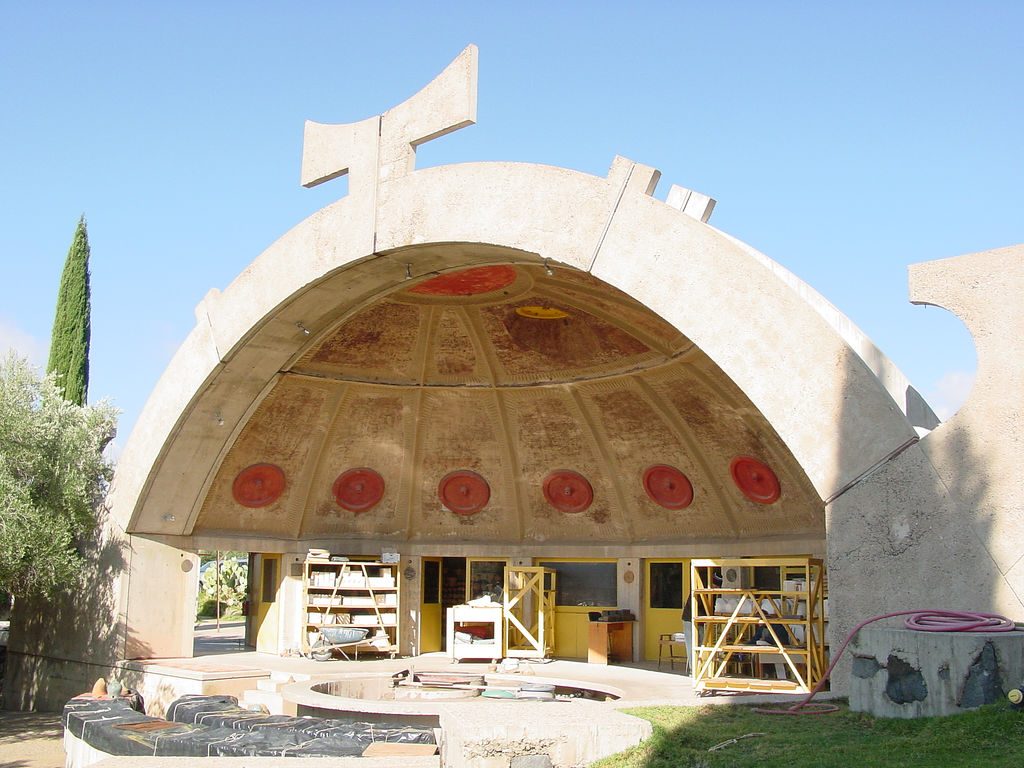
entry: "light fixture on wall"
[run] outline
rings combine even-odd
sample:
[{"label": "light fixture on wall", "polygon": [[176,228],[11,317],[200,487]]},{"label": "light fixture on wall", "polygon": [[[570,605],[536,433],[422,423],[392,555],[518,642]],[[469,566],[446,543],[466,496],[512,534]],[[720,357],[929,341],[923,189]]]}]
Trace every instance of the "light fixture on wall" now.
[{"label": "light fixture on wall", "polygon": [[405,280],[409,280],[413,278],[411,266],[411,263],[405,263]]},{"label": "light fixture on wall", "polygon": [[304,335],[310,335],[310,330],[306,327],[304,325],[301,321],[297,321],[295,324],[297,328],[301,330]]},{"label": "light fixture on wall", "polygon": [[543,260],[544,269],[545,273],[549,276],[554,275],[554,271],[551,265],[549,257]]},{"label": "light fixture on wall", "polygon": [[169,513],[164,515],[162,519],[166,522],[174,522],[176,519],[175,515]]},{"label": "light fixture on wall", "polygon": [[224,426],[224,419],[222,413],[218,410],[216,410],[213,415],[216,422],[220,426]]}]

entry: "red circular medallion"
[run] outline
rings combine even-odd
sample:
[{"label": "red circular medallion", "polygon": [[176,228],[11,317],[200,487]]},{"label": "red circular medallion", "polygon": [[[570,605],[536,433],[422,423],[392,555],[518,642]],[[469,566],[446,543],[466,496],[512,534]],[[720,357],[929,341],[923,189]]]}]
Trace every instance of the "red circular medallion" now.
[{"label": "red circular medallion", "polygon": [[731,462],[730,469],[734,481],[740,490],[752,501],[763,504],[770,504],[778,500],[781,494],[781,489],[779,481],[773,470],[763,463],[750,457],[741,456],[736,458]]},{"label": "red circular medallion", "polygon": [[444,507],[459,515],[468,516],[478,513],[486,506],[490,497],[490,488],[485,479],[477,473],[467,470],[458,470],[447,474],[440,482],[438,488],[438,495]]},{"label": "red circular medallion", "polygon": [[515,268],[507,265],[477,267],[437,276],[410,289],[410,293],[440,296],[468,296],[492,292],[508,286],[515,281],[517,274]]},{"label": "red circular medallion", "polygon": [[285,487],[285,474],[278,466],[267,463],[253,464],[240,471],[233,482],[232,491],[234,499],[241,505],[251,508],[260,508],[271,504],[281,496]]},{"label": "red circular medallion", "polygon": [[548,475],[543,482],[543,493],[549,504],[561,511],[568,513],[579,513],[585,511],[591,504],[593,500],[593,488],[587,479],[579,473],[569,470],[557,470]]},{"label": "red circular medallion", "polygon": [[667,509],[676,510],[683,509],[689,506],[693,500],[693,487],[686,475],[676,468],[668,465],[652,465],[645,470],[643,477],[643,485],[647,494],[654,502]]},{"label": "red circular medallion", "polygon": [[358,513],[368,510],[377,504],[383,497],[385,485],[384,480],[381,475],[371,468],[353,468],[342,473],[335,481],[332,488],[333,494],[338,505],[347,510]]}]

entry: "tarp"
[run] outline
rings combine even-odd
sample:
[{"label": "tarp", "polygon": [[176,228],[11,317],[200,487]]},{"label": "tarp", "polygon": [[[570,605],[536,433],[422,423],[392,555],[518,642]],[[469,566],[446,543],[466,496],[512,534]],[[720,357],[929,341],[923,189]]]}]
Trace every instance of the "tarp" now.
[{"label": "tarp", "polygon": [[371,722],[349,723],[322,718],[278,716],[252,712],[239,707],[234,697],[189,695],[175,701],[167,708],[168,720],[153,718],[133,710],[128,702],[118,699],[82,697],[71,700],[65,707],[62,720],[69,732],[99,750],[117,756],[293,756],[326,757],[360,755],[369,743],[377,742],[435,744],[433,729],[406,727],[381,727]]}]

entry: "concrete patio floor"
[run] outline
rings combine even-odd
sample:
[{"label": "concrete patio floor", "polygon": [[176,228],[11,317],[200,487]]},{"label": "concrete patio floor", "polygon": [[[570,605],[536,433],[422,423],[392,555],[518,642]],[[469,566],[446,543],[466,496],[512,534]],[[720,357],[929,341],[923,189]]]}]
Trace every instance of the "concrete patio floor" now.
[{"label": "concrete patio floor", "polygon": [[[607,703],[616,709],[653,705],[694,706],[706,704],[755,703],[768,702],[797,703],[804,695],[779,694],[719,693],[701,696],[694,691],[691,678],[676,665],[675,671],[670,669],[666,660],[659,671],[656,660],[608,665],[596,665],[577,660],[554,659],[543,661],[524,660],[521,674],[579,681],[584,687],[588,684],[613,687],[621,692],[620,700]],[[411,668],[423,672],[455,670],[478,673],[487,671],[491,665],[472,662],[455,662],[443,652],[392,659],[364,656],[357,661],[336,660],[320,662],[297,656],[287,657],[258,653],[242,645],[243,631],[241,623],[223,624],[220,629],[205,625],[197,629],[194,647],[195,658],[189,660],[191,668],[234,666],[259,669],[299,677],[317,678],[356,672],[391,673]]]}]

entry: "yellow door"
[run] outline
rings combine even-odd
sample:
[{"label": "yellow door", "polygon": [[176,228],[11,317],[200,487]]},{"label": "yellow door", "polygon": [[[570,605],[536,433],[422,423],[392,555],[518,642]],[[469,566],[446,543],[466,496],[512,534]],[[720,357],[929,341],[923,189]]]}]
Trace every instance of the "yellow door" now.
[{"label": "yellow door", "polygon": [[644,632],[644,659],[657,661],[659,650],[659,635],[667,633],[683,632],[682,611],[689,592],[689,560],[672,560],[650,559],[646,561]]},{"label": "yellow door", "polygon": [[419,653],[428,653],[442,650],[442,634],[445,630],[442,614],[441,597],[441,570],[442,562],[441,558],[431,557],[422,559],[421,583]]},{"label": "yellow door", "polygon": [[557,571],[556,592],[554,656],[562,658],[586,659],[588,655],[589,635],[589,613],[618,607],[616,560],[596,560],[564,559],[560,560],[539,560],[536,564]]},{"label": "yellow door", "polygon": [[256,615],[256,648],[257,652],[274,653],[279,652],[278,643],[278,635],[279,617],[277,600],[280,583],[280,569],[281,555],[263,554],[261,558],[261,578],[259,588],[259,599]]}]

